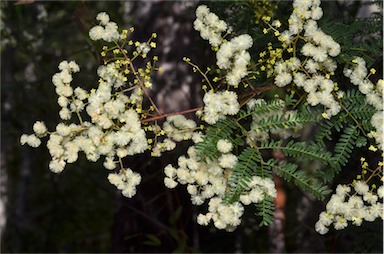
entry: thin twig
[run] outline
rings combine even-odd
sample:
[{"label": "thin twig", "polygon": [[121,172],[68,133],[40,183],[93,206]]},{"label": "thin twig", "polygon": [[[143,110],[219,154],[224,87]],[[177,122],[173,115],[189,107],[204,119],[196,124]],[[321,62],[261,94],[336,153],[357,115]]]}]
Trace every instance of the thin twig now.
[{"label": "thin twig", "polygon": [[244,106],[248,101],[256,95],[269,90],[275,87],[274,85],[270,85],[268,86],[260,87],[252,90],[252,91],[245,93],[240,95],[240,98],[244,98],[248,96],[251,96],[245,100],[245,101],[241,103],[240,107]]},{"label": "thin twig", "polygon": [[135,67],[134,67],[132,62],[121,47],[120,46],[119,44],[115,42],[120,51],[129,62],[129,65],[135,76],[138,81],[141,88],[144,92],[145,95],[150,102],[151,104],[154,108],[157,113],[157,114],[161,115],[161,113],[160,111],[152,99],[149,95],[145,88],[144,84],[143,84],[141,79],[138,76]]},{"label": "thin twig", "polygon": [[200,108],[195,108],[182,111],[178,112],[169,113],[163,114],[149,118],[141,120],[142,124],[143,123],[154,121],[170,116],[177,115],[181,115],[189,113],[198,111],[203,109],[203,107],[198,107]]}]

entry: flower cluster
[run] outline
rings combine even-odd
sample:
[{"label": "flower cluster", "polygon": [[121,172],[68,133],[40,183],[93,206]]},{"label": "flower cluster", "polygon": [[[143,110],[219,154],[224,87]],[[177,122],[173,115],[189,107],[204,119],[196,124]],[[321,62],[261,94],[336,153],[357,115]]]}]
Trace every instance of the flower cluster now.
[{"label": "flower cluster", "polygon": [[[60,72],[53,75],[53,80],[58,96],[58,103],[62,108],[60,111],[60,117],[64,120],[70,120],[74,112],[79,118],[80,124],[72,124],[59,123],[56,127],[56,131],[49,134],[49,138],[47,145],[52,158],[49,167],[53,172],[57,173],[62,171],[67,163],[72,163],[76,161],[80,150],[84,152],[88,160],[92,161],[96,161],[102,156],[106,157],[104,164],[106,168],[111,170],[116,167],[115,156],[120,159],[130,155],[141,153],[147,149],[147,142],[144,130],[141,127],[139,116],[135,110],[126,108],[129,98],[121,93],[113,93],[114,86],[120,87],[121,85],[117,80],[116,70],[110,65],[99,68],[98,73],[100,77],[100,83],[98,88],[92,90],[90,94],[78,87],[74,91],[69,83],[72,81],[72,72],[80,71],[78,65],[74,62],[63,61],[59,66]],[[24,134],[21,138],[21,143],[37,147],[41,142],[37,137],[41,138],[47,135],[48,131],[43,122],[37,121],[33,127],[35,134],[29,135]],[[90,118],[90,122],[84,121],[80,114],[84,109],[85,105],[87,105],[85,110]]]},{"label": "flower cluster", "polygon": [[[59,96],[58,103],[62,108],[59,113],[61,119],[66,120],[70,119],[72,114],[71,109],[78,110],[80,111],[84,109],[84,105],[83,100],[87,99],[87,93],[82,89],[78,86],[75,90],[71,87],[71,83],[73,79],[72,74],[77,72],[80,70],[78,65],[74,61],[68,62],[63,60],[59,65],[60,72],[53,75],[52,80],[55,87],[55,90],[58,96]],[[74,94],[76,99],[71,102]]]},{"label": "flower cluster", "polygon": [[117,89],[118,88],[123,87],[126,83],[127,79],[125,75],[120,71],[119,70],[117,65],[114,61],[105,65],[101,65],[97,70],[97,72],[98,76],[110,84],[113,84],[113,88]]},{"label": "flower cluster", "polygon": [[234,92],[225,90],[227,91],[222,91],[214,93],[213,92],[209,92],[204,95],[203,101],[205,105],[204,110],[204,120],[210,124],[214,124],[221,119],[222,119],[227,115],[234,115],[238,113],[240,106],[237,99],[237,94]]},{"label": "flower cluster", "polygon": [[243,205],[239,202],[235,202],[228,205],[224,204],[221,198],[216,197],[209,200],[208,206],[208,213],[204,214],[199,214],[197,217],[197,223],[204,226],[208,225],[210,221],[213,221],[215,227],[219,229],[224,229],[230,232],[235,230],[237,226],[241,224],[241,219],[239,218],[243,215],[244,209]]},{"label": "flower cluster", "polygon": [[122,169],[117,173],[111,173],[108,175],[108,179],[110,183],[116,186],[118,190],[122,191],[122,194],[127,197],[130,198],[136,194],[136,186],[140,183],[141,179],[141,178],[140,174],[134,172],[130,169],[128,168],[126,169]]},{"label": "flower cluster", "polygon": [[205,5],[200,5],[196,10],[196,19],[194,22],[194,30],[199,31],[202,38],[209,41],[210,44],[215,47],[219,46],[222,43],[223,39],[221,35],[222,33],[227,31],[227,25],[225,21],[219,19],[217,15],[211,12],[209,8]]},{"label": "flower cluster", "polygon": [[[372,135],[376,140],[376,142],[381,150],[384,150],[384,133],[383,116],[384,114],[383,101],[384,81],[380,78],[375,86],[368,78],[369,76],[365,61],[363,58],[357,57],[351,62],[354,64],[349,67],[344,69],[344,75],[350,79],[351,83],[357,86],[360,92],[366,96],[366,102],[374,107],[378,111],[372,116],[371,123],[374,128],[375,126],[376,132]],[[372,74],[376,73],[373,68],[370,72]]]},{"label": "flower cluster", "polygon": [[[302,47],[300,51],[305,58],[301,60],[295,56],[286,60],[280,60],[276,62],[274,70],[275,76],[275,84],[280,87],[284,87],[292,83],[308,92],[307,100],[310,105],[315,106],[319,104],[323,105],[326,109],[322,117],[329,118],[337,114],[341,109],[336,97],[333,93],[335,89],[335,83],[330,79],[337,67],[336,63],[332,58],[340,54],[340,45],[334,41],[332,37],[324,33],[318,26],[316,21],[320,19],[323,13],[318,0],[309,1],[305,0],[297,0],[293,2],[294,10],[289,19],[289,29],[281,33],[271,26],[269,26],[275,30],[275,34],[289,52],[296,51],[293,47],[296,47],[296,43],[292,43],[300,38],[304,38],[305,43]],[[304,32],[303,36],[299,35]]]},{"label": "flower cluster", "polygon": [[293,11],[289,19],[289,30],[283,33],[290,37],[299,34],[302,32],[308,21],[313,21],[320,20],[323,15],[323,12],[320,6],[321,0],[294,0],[293,3]]},{"label": "flower cluster", "polygon": [[277,194],[274,183],[271,179],[267,178],[262,178],[258,176],[253,176],[244,191],[240,196],[240,200],[244,205],[248,205],[252,203],[258,203],[262,201],[268,196],[275,198]]},{"label": "flower cluster", "polygon": [[[159,126],[151,127],[152,130],[155,134],[155,144],[152,150],[151,156],[160,157],[162,152],[169,151],[173,150],[176,146],[176,142],[180,142],[184,140],[194,139],[196,135],[200,135],[196,132],[193,132],[196,130],[197,126],[196,122],[190,119],[188,119],[182,115],[174,115],[166,118],[166,121],[163,123],[162,130]],[[158,140],[159,136],[167,136],[161,141]]]},{"label": "flower cluster", "polygon": [[226,77],[228,84],[237,87],[242,78],[247,75],[247,66],[249,63],[251,58],[249,52],[246,51],[252,46],[253,42],[252,38],[249,34],[244,34],[233,38],[229,41],[224,40],[221,35],[221,33],[227,30],[227,25],[225,21],[219,20],[218,16],[210,11],[206,5],[200,5],[196,10],[196,19],[194,22],[194,29],[200,32],[202,38],[209,41],[210,44],[215,47],[219,47],[217,54],[217,64],[220,69],[224,70],[228,70]]},{"label": "flower cluster", "polygon": [[257,176],[253,176],[248,186],[242,193],[240,197],[240,202],[236,202],[229,204],[224,201],[224,196],[228,187],[228,181],[238,160],[236,156],[231,153],[233,146],[228,140],[221,140],[217,141],[217,149],[221,154],[218,158],[207,161],[202,161],[198,155],[196,150],[193,146],[189,148],[187,153],[189,158],[183,155],[178,160],[178,167],[176,168],[171,165],[167,165],[164,170],[165,175],[164,182],[168,188],[175,188],[179,183],[187,186],[187,190],[191,197],[191,202],[195,205],[201,205],[208,199],[208,214],[199,214],[197,218],[197,222],[202,225],[208,225],[212,220],[216,228],[232,231],[241,223],[241,219],[244,209],[243,205],[247,205],[260,202],[268,195],[274,197],[276,196],[276,191],[273,180],[265,179]]},{"label": "flower cluster", "polygon": [[91,39],[96,41],[101,39],[108,42],[116,41],[120,39],[121,37],[120,33],[118,31],[118,27],[116,23],[111,21],[109,15],[104,12],[100,12],[96,17],[97,20],[99,20],[100,24],[95,26],[90,29],[89,34],[89,35]]},{"label": "flower cluster", "polygon": [[[98,87],[89,92],[79,87],[73,89],[71,85],[73,73],[79,72],[80,68],[74,61],[64,61],[59,64],[59,72],[53,75],[52,79],[58,98],[58,103],[61,108],[59,115],[62,120],[71,122],[73,114],[78,118],[78,124],[73,122],[69,124],[65,122],[57,124],[55,131],[49,132],[43,122],[38,121],[33,125],[34,134],[29,135],[23,134],[20,139],[21,143],[36,147],[41,144],[40,138],[49,136],[47,147],[52,158],[49,167],[52,172],[58,173],[64,170],[66,164],[77,161],[79,152],[83,152],[88,160],[93,162],[104,156],[104,167],[109,170],[113,170],[119,165],[121,171],[117,174],[112,173],[108,178],[127,197],[133,196],[136,192],[135,187],[140,181],[140,175],[124,168],[121,160],[127,156],[143,153],[149,147],[145,132],[141,123],[141,119],[145,118],[148,111],[143,110],[144,89],[151,87],[150,74],[154,67],[149,61],[145,70],[141,68],[135,70],[130,59],[126,59],[127,55],[123,48],[115,47],[112,53],[116,56],[124,56],[112,62],[107,61],[97,69],[99,80]],[[102,39],[108,41],[118,40],[117,24],[109,21],[109,17],[105,12],[97,15],[100,25],[91,29],[90,34],[91,39]],[[137,45],[141,51],[141,55],[148,53],[147,45],[156,46],[150,42]],[[108,49],[105,45],[101,56],[106,56]],[[133,78],[132,82],[127,82],[129,78]]]},{"label": "flower cluster", "polygon": [[[315,225],[315,230],[321,234],[325,234],[329,231],[329,227],[332,223],[336,230],[340,230],[348,226],[348,221],[352,222],[353,225],[360,226],[363,220],[369,221],[373,221],[377,218],[383,219],[383,205],[382,201],[384,194],[384,190],[383,186],[378,187],[376,195],[369,187],[366,182],[359,180],[353,182],[352,186],[342,185],[337,185],[336,194],[333,194],[326,206],[326,210],[319,215],[319,220]],[[354,192],[352,195],[352,189]]]},{"label": "flower cluster", "polygon": [[224,70],[228,70],[226,77],[228,84],[237,87],[242,78],[247,75],[247,66],[249,63],[251,58],[249,52],[246,51],[252,46],[253,42],[252,38],[249,34],[244,34],[233,38],[229,41],[222,43],[217,53],[217,64],[219,68]]},{"label": "flower cluster", "polygon": [[33,125],[33,129],[35,133],[36,134],[29,134],[31,135],[23,134],[20,138],[20,142],[22,145],[27,144],[32,147],[39,147],[41,143],[41,140],[38,138],[46,136],[48,130],[47,129],[44,122],[40,121],[38,121]]}]

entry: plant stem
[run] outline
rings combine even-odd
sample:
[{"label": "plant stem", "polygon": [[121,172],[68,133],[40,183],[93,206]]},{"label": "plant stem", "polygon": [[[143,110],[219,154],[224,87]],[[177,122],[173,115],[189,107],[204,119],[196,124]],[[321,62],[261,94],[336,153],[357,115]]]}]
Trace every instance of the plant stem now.
[{"label": "plant stem", "polygon": [[149,95],[142,81],[138,75],[137,74],[135,67],[134,67],[132,62],[121,47],[120,46],[119,44],[115,42],[120,51],[129,62],[129,65],[133,73],[138,81],[140,86],[148,100],[149,100],[151,104],[154,108],[156,112],[160,115],[162,114],[152,99]]},{"label": "plant stem", "polygon": [[203,109],[203,107],[198,107],[200,108],[195,108],[182,111],[176,112],[171,113],[161,114],[160,115],[145,119],[141,120],[142,123],[150,122],[152,121],[156,121],[156,120],[165,118],[169,116],[177,115],[181,115],[189,113],[198,111]]}]

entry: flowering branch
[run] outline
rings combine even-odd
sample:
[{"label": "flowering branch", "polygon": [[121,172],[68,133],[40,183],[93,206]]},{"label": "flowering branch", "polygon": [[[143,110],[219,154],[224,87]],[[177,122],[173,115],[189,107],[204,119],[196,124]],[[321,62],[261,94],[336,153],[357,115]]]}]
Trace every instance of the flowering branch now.
[{"label": "flowering branch", "polygon": [[[210,66],[205,73],[187,57],[182,58],[198,72],[209,87],[203,85],[204,94],[203,99],[204,106],[171,113],[161,113],[146,89],[152,87],[151,73],[157,60],[147,61],[145,69],[135,67],[132,61],[140,56],[146,58],[150,48],[155,48],[154,35],[146,42],[126,41],[128,30],[119,31],[116,23],[112,22],[106,13],[99,13],[96,18],[100,22],[88,32],[92,40],[103,40],[115,45],[110,48],[104,46],[101,55],[110,57],[96,70],[99,77],[98,88],[88,92],[78,87],[72,89],[72,74],[81,70],[76,63],[64,61],[59,65],[60,72],[55,74],[52,79],[61,109],[59,115],[62,120],[70,121],[74,112],[81,124],[58,123],[55,131],[48,131],[43,122],[36,122],[33,126],[34,134],[21,136],[20,142],[37,148],[41,143],[41,137],[50,136],[47,145],[52,158],[49,167],[55,174],[63,171],[66,164],[75,162],[81,150],[89,161],[96,161],[104,155],[103,166],[109,170],[119,170],[108,175],[108,180],[127,197],[133,197],[142,176],[123,165],[123,158],[150,150],[152,156],[157,157],[176,148],[177,141],[192,140],[194,144],[188,148],[187,154],[178,157],[177,166],[167,165],[164,169],[164,185],[173,189],[179,184],[186,185],[192,204],[199,206],[207,201],[208,213],[197,215],[197,223],[207,226],[211,220],[216,228],[232,231],[240,224],[245,205],[255,204],[262,219],[262,226],[272,223],[274,207],[279,205],[273,201],[277,197],[279,185],[273,179],[274,174],[278,175],[319,199],[323,200],[331,191],[326,185],[345,165],[356,147],[374,152],[383,150],[383,99],[384,81],[380,79],[375,85],[368,78],[377,71],[371,69],[369,74],[363,57],[355,57],[342,72],[358,88],[342,92],[337,83],[346,79],[336,71],[339,65],[341,46],[329,35],[322,31],[317,22],[324,15],[319,0],[295,0],[286,30],[282,31],[282,23],[267,16],[261,18],[268,27],[262,33],[272,32],[275,38],[262,46],[268,49],[253,55],[260,59],[252,59],[250,52],[254,38],[247,33],[231,37],[231,28],[205,5],[199,6],[196,10],[195,30],[199,31],[202,38],[208,41],[216,55],[216,63],[219,75],[212,80],[219,83],[215,88],[208,77]],[[363,179],[347,185],[339,185],[315,226],[317,232],[325,234],[332,223],[336,229],[346,228],[348,220],[359,226],[363,220],[372,221],[382,214],[383,186],[369,188],[368,183],[373,177],[382,184],[382,163],[364,180],[368,164],[363,164]],[[303,161],[319,161],[328,168],[320,175],[301,167]],[[299,139],[306,127],[317,123],[320,127],[315,130],[316,142],[303,142]],[[201,125],[183,115],[194,112],[201,117]],[[263,85],[256,88],[247,81],[250,74]],[[144,97],[148,99],[151,105],[148,109],[142,109]],[[126,43],[134,48],[131,59],[125,47]],[[326,143],[330,140],[336,143],[329,152]],[[280,91],[292,93],[282,99]],[[276,94],[271,96],[263,92],[277,90]],[[83,111],[89,116],[89,120],[79,114]],[[128,81],[128,74],[133,74],[133,81]],[[352,186],[356,194],[349,195]],[[276,158],[276,150],[282,155]],[[158,119],[165,119],[160,125]],[[332,135],[335,131],[341,135]]]}]

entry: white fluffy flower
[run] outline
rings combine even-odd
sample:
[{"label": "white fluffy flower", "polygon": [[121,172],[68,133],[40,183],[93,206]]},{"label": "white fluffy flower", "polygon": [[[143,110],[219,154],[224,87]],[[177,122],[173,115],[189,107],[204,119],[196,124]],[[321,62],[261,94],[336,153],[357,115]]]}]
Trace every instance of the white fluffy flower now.
[{"label": "white fluffy flower", "polygon": [[275,77],[275,82],[277,86],[282,87],[283,87],[291,83],[292,79],[292,77],[290,73],[286,72],[283,72],[279,74]]},{"label": "white fluffy flower", "polygon": [[176,174],[176,170],[172,165],[168,164],[164,169],[164,172],[167,177],[171,178],[175,176]]},{"label": "white fluffy flower", "polygon": [[56,132],[61,136],[68,136],[71,132],[71,131],[70,127],[66,125],[63,123],[59,123],[56,127]]},{"label": "white fluffy flower", "polygon": [[327,51],[324,49],[320,47],[315,47],[311,53],[312,56],[314,60],[319,61],[317,62],[322,62],[326,60],[327,56]]},{"label": "white fluffy flower", "polygon": [[302,87],[305,85],[306,78],[305,74],[304,74],[300,72],[299,72],[295,74],[294,77],[293,82],[297,85],[295,86]]},{"label": "white fluffy flower", "polygon": [[105,29],[101,26],[95,26],[91,28],[89,32],[90,39],[95,41],[98,40],[102,39],[105,32]]},{"label": "white fluffy flower", "polygon": [[59,106],[62,107],[67,107],[67,106],[69,102],[68,98],[64,96],[60,96],[58,97],[58,101],[57,101]]},{"label": "white fluffy flower", "polygon": [[210,9],[205,5],[201,5],[197,7],[196,12],[196,17],[200,19],[209,14],[210,13]]},{"label": "white fluffy flower", "polygon": [[130,169],[129,168],[127,169],[123,169],[118,172],[120,173],[110,173],[108,176],[108,180],[109,180],[111,184],[116,185],[117,189],[121,190],[123,195],[130,198],[136,194],[136,186],[141,182],[141,178],[140,174],[134,172]]},{"label": "white fluffy flower", "polygon": [[36,147],[40,146],[41,142],[42,141],[33,134],[29,135],[23,134],[20,139],[20,142],[23,146],[26,142],[29,146],[37,148]]},{"label": "white fluffy flower", "polygon": [[23,145],[26,144],[28,139],[28,135],[26,134],[22,134],[20,138],[20,142],[22,146]]},{"label": "white fluffy flower", "polygon": [[217,148],[220,152],[225,153],[229,153],[231,151],[233,147],[232,143],[227,140],[220,139],[217,143]]},{"label": "white fluffy flower", "polygon": [[374,87],[373,83],[370,81],[366,79],[365,79],[360,82],[359,87],[360,92],[366,95],[371,92],[372,92],[372,91]]},{"label": "white fluffy flower", "polygon": [[305,67],[306,70],[310,73],[316,73],[319,68],[319,64],[311,59],[309,59],[306,64]]},{"label": "white fluffy flower", "polygon": [[223,154],[219,159],[219,165],[224,168],[234,168],[238,160],[238,159],[235,155],[231,154]]},{"label": "white fluffy flower", "polygon": [[45,126],[44,122],[40,121],[36,121],[34,125],[33,124],[33,129],[36,135],[43,135],[48,131],[46,126]]},{"label": "white fluffy flower", "polygon": [[212,124],[216,123],[218,120],[222,119],[226,115],[232,115],[236,114],[239,110],[240,106],[237,100],[237,94],[231,91],[225,91],[216,93],[210,92],[206,93],[203,98],[203,102],[205,103],[204,112],[204,119],[207,123]]},{"label": "white fluffy flower", "polygon": [[365,182],[361,181],[356,181],[354,187],[354,188],[357,193],[362,195],[366,194],[369,190],[369,186]]},{"label": "white fluffy flower", "polygon": [[105,31],[103,35],[102,39],[108,42],[110,42],[114,41],[119,40],[120,36],[120,35],[117,29],[118,29],[117,24],[114,22],[108,22],[105,27]]},{"label": "white fluffy flower", "polygon": [[229,41],[222,44],[216,54],[217,60],[217,64],[220,69],[231,69],[227,74],[226,79],[229,85],[237,86],[243,77],[247,76],[247,70],[246,66],[248,65],[251,58],[249,52],[245,51],[252,46],[253,42],[252,37],[246,33],[242,35],[238,36]]},{"label": "white fluffy flower", "polygon": [[167,177],[164,178],[164,183],[166,187],[172,189],[176,187],[178,183],[171,178]]},{"label": "white fluffy flower", "polygon": [[200,213],[197,217],[197,223],[200,225],[207,226],[210,221],[210,220],[209,216],[201,214]]},{"label": "white fluffy flower", "polygon": [[364,194],[363,199],[365,201],[371,204],[375,204],[377,202],[378,198],[378,196],[373,194],[372,192],[368,192]]},{"label": "white fluffy flower", "polygon": [[348,225],[347,221],[344,217],[340,216],[336,216],[334,224],[334,228],[337,230],[339,230],[344,229]]},{"label": "white fluffy flower", "polygon": [[246,50],[252,47],[253,44],[253,40],[251,36],[247,34],[243,34],[233,38],[231,41],[233,43],[234,47],[235,50],[239,51]]},{"label": "white fluffy flower", "polygon": [[63,171],[65,166],[66,165],[64,160],[61,160],[56,159],[52,160],[49,164],[49,167],[51,171],[55,173],[59,173]]},{"label": "white fluffy flower", "polygon": [[65,143],[64,148],[65,148],[64,159],[65,159],[67,163],[75,163],[73,162],[77,161],[78,157],[79,148],[77,144],[73,142],[70,141],[70,142]]},{"label": "white fluffy flower", "polygon": [[318,221],[315,225],[315,229],[318,233],[323,235],[327,233],[329,230],[322,222]]},{"label": "white fluffy flower", "polygon": [[33,134],[29,135],[26,135],[28,136],[22,135],[21,139],[21,143],[23,144],[27,143],[29,146],[33,147],[37,148],[36,147],[40,146],[41,142],[42,141]]},{"label": "white fluffy flower", "polygon": [[78,64],[74,61],[70,61],[68,64],[69,67],[72,72],[75,73],[80,71],[80,68]]},{"label": "white fluffy flower", "polygon": [[203,39],[208,40],[211,45],[215,47],[221,45],[222,41],[221,33],[227,30],[227,25],[224,21],[219,19],[219,18],[216,14],[212,13],[206,5],[200,5],[196,10],[196,19],[194,22],[194,29],[200,32],[200,35]]},{"label": "white fluffy flower", "polygon": [[352,189],[348,186],[344,185],[338,185],[336,189],[336,194],[340,196],[344,196],[350,192],[351,190]]},{"label": "white fluffy flower", "polygon": [[323,14],[322,8],[321,8],[318,6],[313,8],[312,9],[311,17],[313,20],[317,20],[322,19],[320,18],[324,15]]},{"label": "white fluffy flower", "polygon": [[102,12],[100,13],[96,16],[96,20],[99,20],[101,25],[106,25],[110,20],[109,16],[106,12]]},{"label": "white fluffy flower", "polygon": [[306,56],[312,56],[312,51],[313,53],[316,49],[316,48],[313,44],[309,43],[306,43],[301,49],[302,54]]},{"label": "white fluffy flower", "polygon": [[77,87],[74,91],[75,96],[80,100],[84,100],[88,97],[88,93],[83,89],[79,87]]},{"label": "white fluffy flower", "polygon": [[382,184],[377,190],[377,193],[379,198],[383,198],[384,196],[384,189]]},{"label": "white fluffy flower", "polygon": [[106,157],[105,162],[104,160],[103,166],[107,169],[112,170],[116,168],[116,164],[113,159],[112,157]]}]

